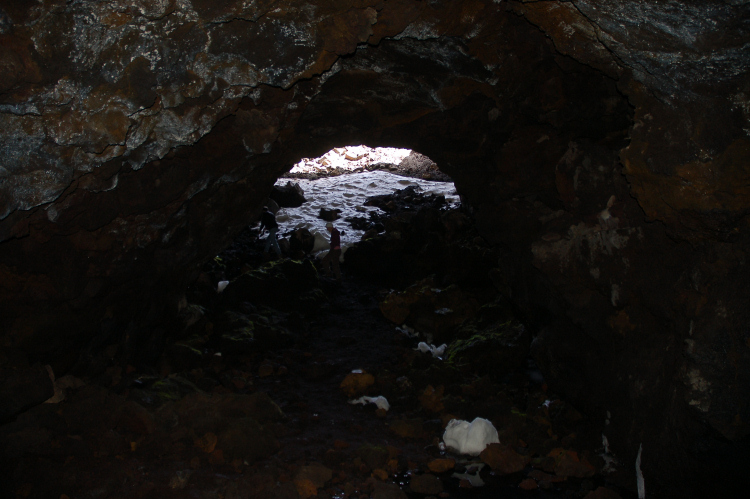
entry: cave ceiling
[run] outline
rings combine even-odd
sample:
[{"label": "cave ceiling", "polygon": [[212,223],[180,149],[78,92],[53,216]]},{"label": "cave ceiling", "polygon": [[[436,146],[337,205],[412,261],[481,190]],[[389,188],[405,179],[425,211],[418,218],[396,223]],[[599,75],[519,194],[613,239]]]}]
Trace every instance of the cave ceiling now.
[{"label": "cave ceiling", "polygon": [[[403,42],[382,70],[399,72],[398,49],[413,59],[405,70],[415,75],[401,83],[433,87],[432,103],[416,96],[413,113],[422,102],[431,110],[454,106],[461,92],[482,92],[499,101],[514,99],[536,64],[563,54],[616,80],[637,111],[632,146],[622,154],[635,194],[650,217],[689,226],[689,230],[732,231],[743,193],[725,193],[747,176],[732,165],[746,155],[747,83],[747,18],[743,2],[624,2],[605,5],[601,2],[429,2],[415,1],[363,2],[227,2],[219,6],[202,2],[50,2],[32,6],[6,1],[3,25],[3,66],[2,103],[4,127],[2,217],[52,202],[80,176],[114,160],[137,169],[182,147],[193,145],[248,100],[256,101],[265,87],[297,90],[301,81],[321,86],[358,47],[374,49],[384,39]],[[280,121],[245,139],[246,162],[274,147],[275,133],[292,128],[307,104],[285,96],[289,108],[248,119]],[[440,67],[455,80],[467,69],[464,86],[451,90],[448,82],[439,82]],[[397,102],[411,98],[408,93],[387,86],[377,89]],[[454,40],[464,53],[430,47],[429,41]],[[712,175],[694,171],[696,163],[717,163]],[[722,201],[705,201],[705,192],[721,194]],[[655,138],[670,147],[648,148]],[[733,125],[730,130],[715,131],[718,123]],[[375,62],[366,54],[359,65]],[[319,90],[308,89],[307,101]]]}]

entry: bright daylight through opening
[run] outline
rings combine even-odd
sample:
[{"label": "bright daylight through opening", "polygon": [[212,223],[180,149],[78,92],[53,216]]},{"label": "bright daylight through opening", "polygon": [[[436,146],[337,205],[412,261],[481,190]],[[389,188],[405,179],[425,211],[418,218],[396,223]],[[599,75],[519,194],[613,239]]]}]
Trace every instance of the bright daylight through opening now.
[{"label": "bright daylight through opening", "polygon": [[373,148],[361,145],[335,148],[319,158],[304,158],[275,184],[280,187],[296,182],[303,191],[306,202],[298,207],[280,207],[277,216],[281,235],[302,228],[309,230],[315,237],[314,253],[328,248],[326,226],[327,220],[321,217],[321,211],[334,212],[335,222],[345,232],[341,239],[343,250],[360,241],[365,231],[351,226],[350,220],[371,218],[372,214],[384,213],[379,207],[366,205],[367,197],[390,194],[413,185],[418,192],[445,196],[447,207],[455,207],[460,201],[454,185],[447,176],[441,173],[430,159],[409,149],[386,148]]}]

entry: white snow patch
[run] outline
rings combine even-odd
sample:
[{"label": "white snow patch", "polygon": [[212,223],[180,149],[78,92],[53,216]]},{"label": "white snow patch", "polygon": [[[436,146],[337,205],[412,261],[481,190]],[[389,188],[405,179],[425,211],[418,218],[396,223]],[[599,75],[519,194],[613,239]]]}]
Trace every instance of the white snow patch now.
[{"label": "white snow patch", "polygon": [[[281,208],[275,217],[280,226],[279,233],[284,234],[300,228],[307,228],[316,238],[313,253],[328,249],[330,236],[325,228],[326,221],[317,217],[321,208],[341,209],[340,218],[332,223],[340,230],[346,232],[341,236],[342,254],[351,245],[360,241],[364,231],[352,229],[344,219],[351,217],[369,217],[370,212],[384,213],[377,207],[363,206],[369,196],[390,194],[410,186],[417,186],[423,193],[440,194],[444,195],[448,204],[454,207],[461,202],[453,183],[431,181],[394,175],[383,171],[376,170],[367,172],[322,178],[316,180],[298,179],[292,181],[302,188],[306,202],[297,208]],[[276,185],[285,185],[290,179],[281,178]]]},{"label": "white snow patch", "polygon": [[499,439],[497,431],[490,421],[483,418],[476,418],[470,423],[466,421],[454,419],[449,422],[443,436],[443,440],[448,448],[452,449],[460,454],[466,454],[477,456],[491,443],[499,443]]},{"label": "white snow patch", "polygon": [[396,330],[400,332],[410,338],[417,338],[419,335],[419,333],[405,324],[400,327],[396,327]]},{"label": "white snow patch", "polygon": [[350,400],[349,403],[352,404],[360,404],[365,405],[368,403],[372,403],[376,405],[379,409],[383,409],[387,411],[391,408],[386,398],[382,396],[372,397],[367,396],[363,396],[358,399]]},{"label": "white snow patch", "polygon": [[419,350],[423,353],[431,353],[435,358],[439,357],[443,355],[447,346],[446,344],[443,344],[438,347],[434,345],[424,342],[420,342],[415,350]]},{"label": "white snow patch", "polygon": [[[323,233],[319,232],[315,232],[314,237],[313,252],[317,252],[321,251],[326,250],[330,247],[329,240]],[[279,221],[278,217],[276,221]],[[294,228],[299,228],[298,226]],[[289,218],[286,219],[289,220]]]},{"label": "white snow patch", "polygon": [[616,471],[616,465],[620,464],[610,450],[609,443],[606,435],[602,434],[602,443],[604,451],[598,455],[603,459],[605,464],[602,468],[602,473],[607,474],[612,473]]},{"label": "white snow patch", "polygon": [[455,473],[451,476],[460,480],[466,480],[470,483],[472,487],[480,487],[486,484],[479,475],[480,471],[484,467],[484,463],[480,463],[476,468],[474,475],[468,472],[461,474]]},{"label": "white snow patch", "polygon": [[645,499],[645,483],[641,467],[642,442],[639,447],[639,451],[637,455],[635,466],[636,467],[637,483],[638,495],[639,499]]},{"label": "white snow patch", "polygon": [[412,152],[408,149],[392,148],[383,147],[379,148],[372,148],[362,145],[331,149],[333,150],[318,158],[304,158],[293,167],[289,173],[313,173],[330,168],[337,168],[352,171],[363,168],[370,164],[381,163],[398,164]]}]

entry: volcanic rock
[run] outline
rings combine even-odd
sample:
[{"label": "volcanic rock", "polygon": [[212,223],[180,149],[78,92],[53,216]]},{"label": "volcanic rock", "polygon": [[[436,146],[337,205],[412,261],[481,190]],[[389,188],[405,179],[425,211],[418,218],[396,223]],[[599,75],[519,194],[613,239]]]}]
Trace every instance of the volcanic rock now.
[{"label": "volcanic rock", "polygon": [[291,181],[282,186],[274,185],[269,197],[277,203],[279,207],[285,208],[288,207],[298,207],[306,202],[302,188],[300,187],[298,183],[292,183]]},{"label": "volcanic rock", "polygon": [[[61,376],[75,369],[99,374],[114,366],[153,364],[161,356],[182,296],[197,280],[201,268],[255,221],[276,179],[298,161],[350,143],[409,147],[426,156],[457,184],[467,216],[475,222],[477,243],[452,246],[440,231],[409,231],[414,214],[394,220],[387,237],[368,239],[350,261],[376,277],[403,278],[399,290],[416,281],[426,255],[451,264],[444,274],[453,280],[492,281],[519,313],[534,319],[538,333],[531,351],[550,383],[596,421],[610,411],[609,439],[631,463],[643,443],[651,489],[681,496],[722,495],[721,484],[734,484],[731,450],[750,436],[750,363],[747,255],[750,242],[748,176],[750,104],[747,48],[749,3],[741,1],[441,1],[245,2],[175,2],[3,2],[0,20],[0,340],[31,364],[49,365]],[[38,401],[36,396],[7,412],[13,415]],[[477,273],[486,260],[494,262],[495,272]],[[382,260],[397,262],[388,274]],[[3,369],[1,385],[14,375]],[[15,487],[8,496],[29,492]]]}]

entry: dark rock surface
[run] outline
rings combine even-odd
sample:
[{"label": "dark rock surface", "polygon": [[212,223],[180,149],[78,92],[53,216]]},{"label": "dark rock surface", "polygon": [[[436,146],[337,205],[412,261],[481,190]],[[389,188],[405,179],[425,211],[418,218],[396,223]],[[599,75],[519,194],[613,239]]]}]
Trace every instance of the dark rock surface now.
[{"label": "dark rock surface", "polygon": [[0,370],[0,423],[7,422],[19,414],[53,397],[54,387],[50,374],[44,366],[37,365],[33,366],[9,367]]},{"label": "dark rock surface", "polygon": [[328,221],[334,221],[340,218],[340,214],[341,210],[337,209],[321,208],[318,215],[318,218]]},{"label": "dark rock surface", "polygon": [[306,202],[303,191],[298,183],[288,182],[284,186],[274,185],[269,196],[269,198],[275,201],[279,207],[298,207]]},{"label": "dark rock surface", "polygon": [[[536,322],[532,353],[555,386],[592,417],[611,420],[606,434],[617,456],[632,464],[642,443],[644,476],[656,494],[702,495],[697,486],[735,469],[711,462],[746,448],[750,429],[750,359],[747,256],[750,215],[748,159],[750,3],[737,1],[488,1],[355,0],[299,2],[87,2],[0,3],[0,342],[35,363],[50,364],[55,373],[105,372],[115,364],[148,364],[160,359],[165,339],[181,332],[185,291],[199,281],[200,269],[255,220],[277,177],[301,157],[313,157],[333,147],[356,143],[409,147],[430,158],[456,183],[470,217],[495,264],[486,276],[520,313]],[[455,273],[470,275],[474,253],[454,253]],[[450,256],[438,239],[429,251]],[[424,219],[424,223],[461,224],[461,220]]]},{"label": "dark rock surface", "polygon": [[[610,474],[599,461],[581,471],[577,456],[586,464],[597,446],[601,422],[589,421],[540,382],[529,379],[520,368],[506,369],[502,376],[480,375],[460,362],[436,358],[413,348],[418,340],[395,328],[378,310],[388,291],[347,274],[345,282],[334,284],[309,272],[315,263],[287,260],[263,262],[257,240],[252,247],[240,236],[232,247],[204,266],[202,284],[190,291],[184,328],[163,339],[166,345],[159,363],[143,366],[111,366],[102,374],[77,379],[69,375],[55,382],[55,398],[0,426],[0,465],[8,478],[0,482],[2,497],[147,497],[214,496],[260,498],[360,497],[403,498],[408,494],[451,496],[462,482],[451,471],[478,473],[479,461],[467,462],[435,445],[450,419],[483,416],[497,423],[506,446],[480,458],[497,472],[483,471],[487,486],[481,491],[494,496],[511,494],[523,480],[535,484],[543,467],[550,497],[564,497],[584,488],[583,478],[603,481]],[[493,303],[475,317],[478,322],[511,317],[509,308]],[[483,348],[505,358],[526,358],[527,352],[496,342]],[[358,405],[352,399],[363,395],[388,397],[389,409]],[[302,295],[323,295],[319,308],[288,307]],[[174,346],[194,352],[188,365],[175,362]],[[288,300],[280,300],[273,293],[257,294],[258,289],[273,289],[283,281]],[[210,284],[226,278],[230,283],[220,292]],[[454,345],[457,339],[448,333],[445,340]],[[243,262],[237,267],[227,264],[236,258]],[[433,270],[439,270],[440,260],[432,260]],[[263,330],[268,336],[276,341],[262,341]],[[248,276],[258,285],[247,287]]]}]

